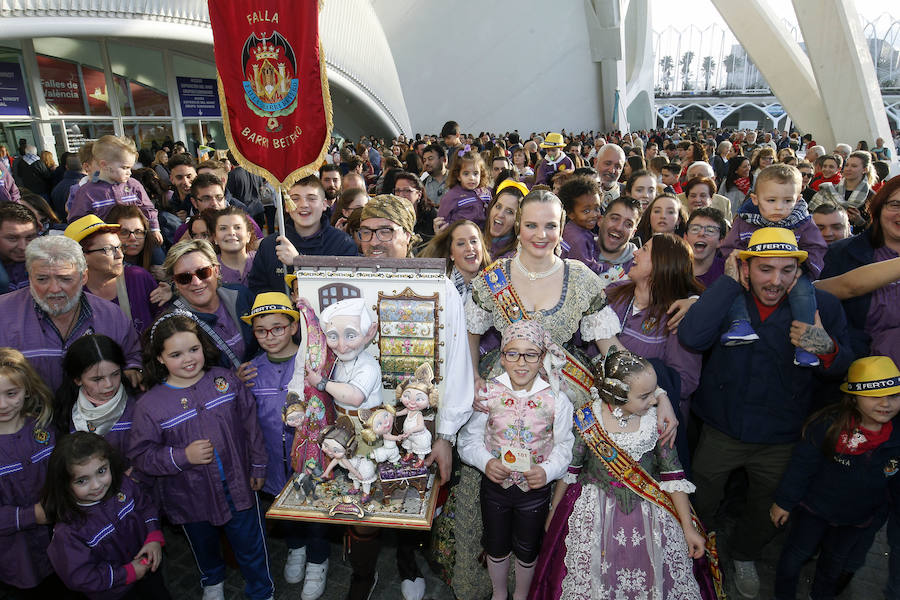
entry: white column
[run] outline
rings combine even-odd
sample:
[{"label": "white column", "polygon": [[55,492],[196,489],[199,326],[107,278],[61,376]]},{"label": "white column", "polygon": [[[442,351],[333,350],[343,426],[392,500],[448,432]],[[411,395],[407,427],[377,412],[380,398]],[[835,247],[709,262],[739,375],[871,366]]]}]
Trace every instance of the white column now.
[{"label": "white column", "polygon": [[799,129],[813,134],[816,140],[830,149],[834,146],[835,140],[829,116],[823,103],[810,62],[800,47],[790,36],[786,28],[762,0],[744,0],[737,2],[730,0],[711,0],[736,37],[765,78],[776,95]]},{"label": "white column", "polygon": [[[866,39],[863,33],[859,15],[853,0],[793,0],[793,4],[810,58],[811,67],[815,75],[824,108],[829,116],[835,142],[855,146],[856,140],[865,139],[871,144],[878,137],[884,138],[886,146],[890,148],[892,155],[896,154],[880,89]],[[833,145],[826,145],[826,150],[833,150]]]}]

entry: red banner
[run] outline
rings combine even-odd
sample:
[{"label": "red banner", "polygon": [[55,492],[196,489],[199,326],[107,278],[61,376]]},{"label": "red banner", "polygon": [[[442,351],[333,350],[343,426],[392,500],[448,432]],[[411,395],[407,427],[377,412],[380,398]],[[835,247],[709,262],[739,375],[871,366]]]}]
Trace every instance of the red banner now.
[{"label": "red banner", "polygon": [[332,124],[332,109],[323,55],[318,38],[318,0],[207,0],[213,34],[219,93],[227,141],[242,167],[264,177],[274,185],[288,186],[294,181],[317,171],[328,149]]}]

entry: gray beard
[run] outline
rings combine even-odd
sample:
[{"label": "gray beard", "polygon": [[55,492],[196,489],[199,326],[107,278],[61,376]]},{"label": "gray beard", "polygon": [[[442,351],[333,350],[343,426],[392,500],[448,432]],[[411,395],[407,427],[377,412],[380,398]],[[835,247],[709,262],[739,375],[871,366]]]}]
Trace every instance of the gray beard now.
[{"label": "gray beard", "polygon": [[75,308],[80,302],[82,294],[82,288],[79,288],[78,292],[60,308],[56,309],[51,308],[49,304],[35,295],[33,288],[31,288],[32,296],[36,304],[51,317],[57,317],[66,314]]}]

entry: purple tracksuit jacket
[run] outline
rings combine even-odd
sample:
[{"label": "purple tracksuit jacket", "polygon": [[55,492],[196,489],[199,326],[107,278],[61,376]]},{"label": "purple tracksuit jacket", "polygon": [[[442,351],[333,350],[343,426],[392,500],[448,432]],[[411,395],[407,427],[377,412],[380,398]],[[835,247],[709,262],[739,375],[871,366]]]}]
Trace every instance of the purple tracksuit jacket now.
[{"label": "purple tracksuit jacket", "polygon": [[33,506],[39,502],[47,471],[47,460],[54,447],[55,441],[52,427],[36,428],[34,419],[29,417],[22,428],[14,434],[0,436],[0,514],[0,581],[21,588],[31,588],[36,586],[53,571],[46,551],[50,541],[50,527],[36,524]]},{"label": "purple tracksuit jacket", "polygon": [[[207,522],[220,527],[233,517],[225,495],[226,482],[236,510],[247,510],[256,504],[250,485],[250,477],[264,478],[266,474],[266,452],[256,413],[256,401],[233,372],[223,368],[213,367],[195,384],[186,388],[174,388],[164,384],[156,385],[139,399],[133,417],[128,457],[138,470],[156,478],[163,513],[175,524]],[[184,448],[197,439],[210,439],[217,456],[210,464],[194,465],[188,462]]]},{"label": "purple tracksuit jacket", "polygon": [[467,190],[456,184],[443,195],[438,211],[438,216],[443,218],[448,225],[463,218],[474,222],[481,230],[484,226],[486,219],[486,208],[491,199],[491,191],[487,188],[477,188],[473,190]]},{"label": "purple tracksuit jacket", "polygon": [[251,393],[256,398],[257,415],[267,453],[268,467],[263,491],[276,495],[282,491],[292,470],[290,462],[291,452],[295,430],[283,423],[282,417],[287,391],[287,386],[293,376],[295,357],[285,362],[275,363],[269,360],[265,352],[255,357],[250,363],[258,370]]},{"label": "purple tracksuit jacket", "polygon": [[90,182],[78,188],[72,200],[68,210],[68,222],[70,223],[88,214],[94,214],[103,219],[115,205],[136,205],[149,221],[151,231],[159,231],[158,213],[140,182],[132,178],[122,183],[114,184],[101,180],[96,175]]},{"label": "purple tracksuit jacket", "polygon": [[122,347],[126,360],[126,368],[141,369],[141,353],[138,336],[132,324],[117,305],[88,293],[82,293],[81,316],[71,334],[64,342],[49,317],[35,303],[28,287],[0,296],[0,312],[6,324],[15,324],[15,326],[0,327],[0,345],[19,349],[38,372],[51,390],[55,391],[62,382],[62,359],[69,346],[80,337],[90,334],[103,334],[114,340]]},{"label": "purple tracksuit jacket", "polygon": [[92,600],[116,600],[126,595],[130,590],[134,575],[130,565],[135,556],[146,543],[163,539],[157,511],[149,496],[127,477],[123,477],[120,492],[107,499],[90,506],[81,507],[85,518],[69,523],[57,523],[47,553],[56,573],[69,589],[83,593]]},{"label": "purple tracksuit jacket", "polygon": [[600,274],[604,271],[597,259],[599,252],[595,236],[592,232],[570,221],[565,224],[561,243],[562,253],[560,257],[579,260],[595,273]]}]

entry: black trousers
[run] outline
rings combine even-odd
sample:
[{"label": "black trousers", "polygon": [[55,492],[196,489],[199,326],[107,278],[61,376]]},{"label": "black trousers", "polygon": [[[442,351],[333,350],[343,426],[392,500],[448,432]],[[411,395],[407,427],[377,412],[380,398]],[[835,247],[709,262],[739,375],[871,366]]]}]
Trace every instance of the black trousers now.
[{"label": "black trousers", "polygon": [[551,497],[551,484],[525,492],[515,485],[506,489],[483,476],[481,483],[481,504],[483,528],[482,544],[488,556],[502,559],[512,551],[522,563],[533,563],[539,554]]}]

